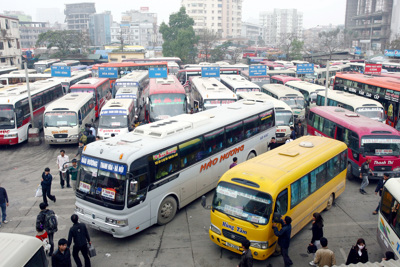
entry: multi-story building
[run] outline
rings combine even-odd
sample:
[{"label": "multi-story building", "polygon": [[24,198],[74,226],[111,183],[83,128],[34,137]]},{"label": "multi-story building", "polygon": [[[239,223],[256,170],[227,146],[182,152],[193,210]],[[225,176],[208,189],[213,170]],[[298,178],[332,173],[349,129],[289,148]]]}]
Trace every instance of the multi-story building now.
[{"label": "multi-story building", "polygon": [[197,33],[205,29],[212,31],[218,34],[223,38],[234,38],[241,37],[242,23],[241,21],[242,17],[242,0],[182,0],[181,5],[186,8],[186,12],[194,21],[194,29]]},{"label": "multi-story building", "polygon": [[0,65],[8,65],[21,67],[21,60],[20,34],[19,32],[18,19],[10,17],[0,15]]},{"label": "multi-story building", "polygon": [[259,43],[260,41],[264,42],[265,36],[265,28],[261,25],[248,22],[242,22],[241,34],[242,38],[247,39],[248,41],[248,45],[262,45]]},{"label": "multi-story building", "polygon": [[393,0],[392,16],[390,32],[391,32],[391,35],[390,40],[399,39],[400,37],[400,0]]},{"label": "multi-story building", "polygon": [[65,21],[67,22],[68,30],[74,30],[87,31],[88,29],[89,20],[89,16],[96,13],[95,4],[96,3],[84,2],[83,3],[65,4],[66,8],[65,7],[64,13],[66,16]]},{"label": "multi-story building", "polygon": [[106,11],[106,12],[98,14],[93,14],[89,16],[89,32],[92,45],[96,46],[100,46],[111,43],[111,34],[112,16],[110,11]]},{"label": "multi-story building", "polygon": [[[346,31],[352,33],[347,35],[347,38],[350,38],[353,46],[358,46],[364,51],[372,50],[381,51],[388,48],[391,34],[391,25],[392,21],[398,24],[398,18],[392,19],[392,13],[394,12],[398,14],[400,11],[392,9],[394,0],[347,0],[346,6],[345,25]],[[399,9],[399,4],[397,4],[397,9]]]},{"label": "multi-story building", "polygon": [[302,39],[303,33],[303,14],[295,9],[274,9],[274,12],[260,12],[260,24],[265,26],[266,30],[265,35],[265,40],[267,44],[274,45],[279,44],[282,40],[287,38],[290,35],[298,39]]},{"label": "multi-story building", "polygon": [[19,25],[21,45],[22,48],[30,48],[35,47],[38,36],[42,33],[46,32],[50,30],[54,30],[54,28],[50,27],[50,26],[48,22],[25,22],[19,21]]}]

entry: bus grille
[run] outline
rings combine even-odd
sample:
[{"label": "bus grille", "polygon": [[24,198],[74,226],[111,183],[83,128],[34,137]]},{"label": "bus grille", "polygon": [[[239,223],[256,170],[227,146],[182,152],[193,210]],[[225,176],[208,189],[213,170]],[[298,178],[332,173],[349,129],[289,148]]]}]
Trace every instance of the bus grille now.
[{"label": "bus grille", "polygon": [[54,138],[67,138],[68,136],[68,134],[54,134]]},{"label": "bus grille", "polygon": [[374,169],[374,171],[392,171],[392,167],[390,166],[375,166]]},{"label": "bus grille", "polygon": [[276,137],[284,137],[285,135],[285,133],[276,133]]},{"label": "bus grille", "polygon": [[240,243],[242,241],[246,239],[247,238],[243,236],[231,231],[224,229],[222,230],[223,236],[224,236],[230,239]]}]

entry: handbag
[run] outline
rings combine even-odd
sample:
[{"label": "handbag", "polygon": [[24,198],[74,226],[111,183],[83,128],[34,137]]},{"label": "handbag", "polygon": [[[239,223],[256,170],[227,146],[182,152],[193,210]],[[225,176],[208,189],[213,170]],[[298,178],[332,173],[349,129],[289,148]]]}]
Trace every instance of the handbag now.
[{"label": "handbag", "polygon": [[89,257],[93,257],[96,256],[96,251],[93,245],[92,245],[88,243],[88,245],[87,243]]},{"label": "handbag", "polygon": [[311,246],[310,244],[307,248],[307,253],[310,254],[315,253],[317,251],[317,247],[313,244]]},{"label": "handbag", "polygon": [[42,197],[42,185],[41,187],[40,183],[36,190],[35,197]]}]

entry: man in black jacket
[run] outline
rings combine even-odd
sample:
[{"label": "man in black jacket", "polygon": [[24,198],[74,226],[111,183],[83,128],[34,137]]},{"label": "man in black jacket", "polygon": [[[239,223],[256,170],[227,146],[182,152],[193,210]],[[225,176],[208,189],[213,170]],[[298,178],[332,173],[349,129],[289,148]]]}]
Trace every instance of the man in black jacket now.
[{"label": "man in black jacket", "polygon": [[70,228],[68,238],[68,247],[70,247],[73,238],[74,243],[73,252],[73,257],[77,266],[82,267],[82,264],[78,254],[80,250],[83,255],[85,262],[85,267],[89,267],[91,266],[90,259],[88,255],[88,250],[87,243],[91,244],[89,235],[86,226],[82,223],[78,223],[78,215],[74,214],[71,217],[71,221],[73,222],[73,226]]},{"label": "man in black jacket", "polygon": [[285,216],[284,220],[280,219],[280,224],[282,225],[282,229],[279,231],[276,225],[276,223],[273,224],[273,230],[275,235],[278,236],[278,243],[281,248],[281,251],[284,262],[284,267],[288,267],[294,264],[293,263],[289,257],[288,252],[289,247],[290,243],[291,233],[291,224],[292,220],[289,216]]},{"label": "man in black jacket", "polygon": [[[384,173],[382,179],[380,179],[376,187],[375,191],[375,195],[377,195],[379,192],[379,197],[383,196],[382,195],[383,187],[386,182],[389,178],[389,173]],[[380,205],[381,202],[379,200],[379,203],[375,211],[373,211],[374,216],[375,215],[379,213],[378,212]]]},{"label": "man in black jacket", "polygon": [[250,245],[250,241],[246,239],[241,242],[241,243],[243,250],[243,252],[238,267],[252,267],[253,265],[253,258],[250,248],[249,250]]},{"label": "man in black jacket", "polygon": [[58,248],[52,256],[52,267],[72,267],[71,260],[71,256],[69,248],[67,247],[67,243],[68,243],[66,239],[63,238],[58,241]]},{"label": "man in black jacket", "polygon": [[[50,174],[50,170],[47,166],[42,174],[41,184],[42,188],[43,201],[47,206],[48,204],[47,198],[48,197],[51,200],[55,202],[56,202],[56,197],[53,195],[51,195],[51,189],[52,179],[52,175]],[[47,195],[47,197],[45,196]]]},{"label": "man in black jacket", "polygon": [[48,235],[49,243],[51,245],[49,253],[49,256],[52,256],[54,249],[54,233],[58,231],[57,225],[53,226],[55,227],[50,226],[46,219],[47,218],[51,216],[55,216],[54,211],[47,209],[47,204],[45,203],[40,203],[39,206],[41,210],[37,217],[36,222],[36,228],[39,228],[43,227],[46,231]]}]

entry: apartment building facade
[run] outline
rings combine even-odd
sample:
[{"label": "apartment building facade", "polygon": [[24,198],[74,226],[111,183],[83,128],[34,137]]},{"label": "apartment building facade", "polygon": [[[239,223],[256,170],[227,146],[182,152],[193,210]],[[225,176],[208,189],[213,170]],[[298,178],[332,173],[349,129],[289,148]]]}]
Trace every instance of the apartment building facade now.
[{"label": "apartment building facade", "polygon": [[1,15],[0,16],[0,65],[9,65],[14,66],[21,67],[21,51],[20,40],[19,23],[18,19]]}]

